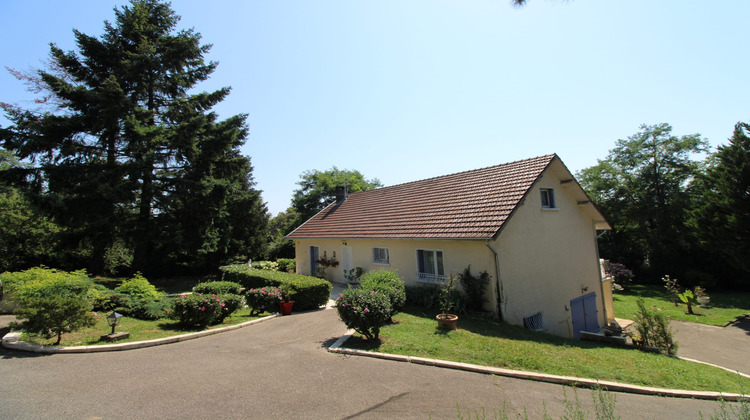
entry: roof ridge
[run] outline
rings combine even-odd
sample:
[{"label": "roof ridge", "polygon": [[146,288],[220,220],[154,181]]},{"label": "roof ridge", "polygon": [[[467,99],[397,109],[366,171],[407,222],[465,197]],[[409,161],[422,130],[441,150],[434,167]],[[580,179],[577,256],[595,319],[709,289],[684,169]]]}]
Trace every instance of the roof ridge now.
[{"label": "roof ridge", "polygon": [[378,188],[372,190],[360,191],[349,195],[352,195],[370,192],[379,191],[411,184],[459,175],[486,170],[508,165],[517,164],[534,160],[538,160],[546,158],[552,159],[558,154],[554,153],[543,155],[534,157],[498,164],[480,168],[462,171],[426,178]]}]

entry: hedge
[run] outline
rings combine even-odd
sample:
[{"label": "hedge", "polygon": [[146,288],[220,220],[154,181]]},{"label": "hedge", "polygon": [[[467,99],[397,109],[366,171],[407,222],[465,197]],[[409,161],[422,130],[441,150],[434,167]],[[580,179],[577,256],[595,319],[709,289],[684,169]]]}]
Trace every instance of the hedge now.
[{"label": "hedge", "polygon": [[263,270],[250,268],[245,265],[230,265],[219,268],[222,273],[222,281],[229,281],[239,283],[246,289],[253,289],[270,286],[280,288],[285,285],[297,293],[294,296],[294,311],[316,309],[328,302],[333,285],[327,280],[314,277],[276,271]]}]

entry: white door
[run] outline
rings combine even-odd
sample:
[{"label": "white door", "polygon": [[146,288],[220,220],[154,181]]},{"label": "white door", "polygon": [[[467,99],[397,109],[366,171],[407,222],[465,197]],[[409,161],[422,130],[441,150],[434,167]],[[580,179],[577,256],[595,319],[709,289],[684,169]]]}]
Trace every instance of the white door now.
[{"label": "white door", "polygon": [[[352,247],[348,246],[342,246],[341,253],[341,261],[343,273],[344,276],[348,274],[348,271],[354,268],[353,263]],[[344,277],[344,281],[347,282],[349,281]]]}]

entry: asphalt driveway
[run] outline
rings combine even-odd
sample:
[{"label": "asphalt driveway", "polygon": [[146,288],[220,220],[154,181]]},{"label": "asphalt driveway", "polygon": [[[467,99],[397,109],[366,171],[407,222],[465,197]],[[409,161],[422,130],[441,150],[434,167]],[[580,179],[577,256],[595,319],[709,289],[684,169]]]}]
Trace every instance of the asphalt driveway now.
[{"label": "asphalt driveway", "polygon": [[[563,415],[563,388],[557,385],[377,359],[333,354],[325,350],[347,330],[333,310],[319,310],[275,319],[245,328],[204,338],[157,347],[110,353],[42,355],[0,350],[0,415],[4,418],[264,418],[457,418],[457,405],[461,406],[465,417],[484,408],[490,418],[505,405],[509,415],[526,412],[530,418],[541,418],[545,411],[555,419]],[[699,418],[699,412],[709,416],[718,406],[716,402],[617,393],[617,414],[625,418]],[[594,414],[590,390],[578,390],[578,396],[584,409]],[[573,402],[576,396],[568,389],[568,400]]]},{"label": "asphalt driveway", "polygon": [[750,375],[750,317],[745,317],[738,321],[726,327],[712,326],[694,323],[677,321],[671,321],[670,325],[674,331],[674,338],[679,343],[678,356],[707,362],[741,372]]}]

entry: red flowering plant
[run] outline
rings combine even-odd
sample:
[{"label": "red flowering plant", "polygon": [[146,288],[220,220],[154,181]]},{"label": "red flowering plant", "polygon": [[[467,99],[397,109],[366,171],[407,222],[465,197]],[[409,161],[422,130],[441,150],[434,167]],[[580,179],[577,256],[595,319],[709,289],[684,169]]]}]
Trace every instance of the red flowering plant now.
[{"label": "red flowering plant", "polygon": [[326,268],[329,267],[335,267],[339,265],[339,263],[335,258],[327,259],[324,257],[314,261],[316,263]]},{"label": "red flowering plant", "polygon": [[232,294],[211,294],[193,293],[195,294],[182,295],[175,299],[173,305],[173,315],[183,327],[192,327],[197,326],[204,328],[209,325],[218,324],[235,311],[241,306],[242,302],[241,296]]},{"label": "red flowering plant", "polygon": [[391,319],[392,307],[389,297],[384,293],[373,290],[368,290],[361,288],[355,289],[347,289],[336,301],[336,307],[340,318],[348,327],[353,329],[362,335],[368,340],[379,340],[380,327]]},{"label": "red flowering plant", "polygon": [[265,312],[273,312],[277,311],[279,307],[279,303],[282,299],[282,292],[280,288],[266,287],[258,288],[246,290],[245,298],[248,306],[251,310],[251,315],[256,315]]}]

